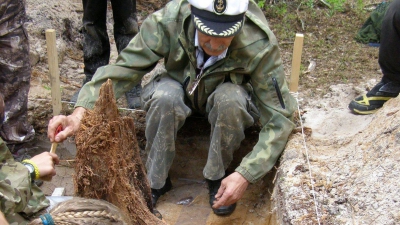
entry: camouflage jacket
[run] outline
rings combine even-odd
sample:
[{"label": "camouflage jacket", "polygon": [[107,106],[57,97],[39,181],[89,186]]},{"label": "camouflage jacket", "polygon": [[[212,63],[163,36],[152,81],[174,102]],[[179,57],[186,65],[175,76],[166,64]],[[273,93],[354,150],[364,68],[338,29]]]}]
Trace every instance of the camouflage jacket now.
[{"label": "camouflage jacket", "polygon": [[[264,176],[273,166],[286,145],[287,139],[294,126],[291,119],[296,106],[296,101],[289,93],[276,38],[270,29],[262,11],[258,7],[254,1],[250,1],[246,17],[245,24],[240,33],[236,35],[228,49],[226,57],[205,70],[195,91],[190,95],[189,90],[196,78],[196,50],[194,42],[195,28],[191,21],[189,3],[185,0],[174,0],[166,5],[166,7],[152,14],[143,23],[139,33],[121,53],[118,58],[116,64],[102,67],[98,69],[91,82],[87,83],[80,92],[76,106],[92,108],[98,96],[100,85],[108,79],[113,80],[114,90],[117,98],[138,83],[144,75],[152,70],[160,59],[164,59],[166,73],[161,76],[168,76],[181,83],[184,87],[192,108],[204,114],[207,97],[228,77],[234,84],[245,84],[253,90],[254,101],[259,109],[262,129],[259,135],[259,140],[252,150],[242,161],[240,165],[236,170],[244,176],[249,182],[255,182]],[[277,89],[281,91],[284,108],[278,98]]]},{"label": "camouflage jacket", "polygon": [[46,198],[43,193],[31,180],[28,169],[21,163],[14,161],[14,159],[3,140],[0,137],[0,208],[10,225],[15,224],[25,224],[29,222],[22,217],[30,216],[49,205],[49,202]]}]

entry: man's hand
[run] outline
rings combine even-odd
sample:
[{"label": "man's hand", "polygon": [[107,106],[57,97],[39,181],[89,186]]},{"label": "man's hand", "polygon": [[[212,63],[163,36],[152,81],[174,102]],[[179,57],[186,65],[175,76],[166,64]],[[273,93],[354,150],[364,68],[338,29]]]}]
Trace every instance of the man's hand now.
[{"label": "man's hand", "polygon": [[47,181],[52,179],[51,178],[55,175],[56,175],[55,164],[59,164],[59,158],[56,154],[47,152],[44,152],[38,155],[37,155],[30,159],[31,161],[35,163],[38,168],[40,175],[40,179]]},{"label": "man's hand", "polygon": [[238,201],[243,195],[249,183],[242,175],[237,172],[235,172],[230,175],[224,179],[222,180],[221,185],[219,189],[217,194],[215,195],[216,201],[214,201],[214,205],[212,207],[216,209],[222,206],[226,206],[231,205]]},{"label": "man's hand", "polygon": [[[81,123],[81,119],[83,118],[84,113],[86,109],[82,107],[77,107],[71,115],[67,116],[61,115],[53,117],[49,122],[48,129],[48,138],[49,138],[51,142],[61,142],[65,140],[66,138],[75,134],[79,128]],[[55,134],[56,128],[60,125],[62,125],[63,130],[56,135]]]}]

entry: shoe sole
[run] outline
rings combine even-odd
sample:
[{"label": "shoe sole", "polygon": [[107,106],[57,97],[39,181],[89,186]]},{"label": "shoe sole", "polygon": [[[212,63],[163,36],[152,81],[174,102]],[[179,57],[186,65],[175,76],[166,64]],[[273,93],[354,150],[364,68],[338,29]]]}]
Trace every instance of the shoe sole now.
[{"label": "shoe sole", "polygon": [[233,206],[232,207],[231,209],[226,208],[226,209],[222,210],[219,208],[220,209],[216,209],[212,208],[212,209],[214,213],[215,214],[219,216],[227,216],[231,214],[235,211],[236,207],[236,203],[233,204],[229,206]]},{"label": "shoe sole", "polygon": [[378,111],[378,109],[366,111],[362,111],[355,109],[351,109],[354,113],[362,115],[368,115],[373,114]]}]

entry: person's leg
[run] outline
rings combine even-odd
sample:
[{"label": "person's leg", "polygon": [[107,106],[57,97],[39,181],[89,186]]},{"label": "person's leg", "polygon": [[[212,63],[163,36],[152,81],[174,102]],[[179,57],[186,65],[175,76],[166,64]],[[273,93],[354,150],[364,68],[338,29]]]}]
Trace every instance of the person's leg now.
[{"label": "person's leg", "polygon": [[[112,4],[114,23],[114,36],[118,52],[119,53],[127,46],[130,41],[138,32],[138,26],[136,14],[136,0],[111,0]],[[141,107],[140,95],[142,88],[140,83],[124,94],[127,100],[128,107],[132,109],[136,109]]]},{"label": "person's leg", "polygon": [[152,190],[153,203],[154,207],[158,198],[172,187],[168,177],[168,173],[175,155],[175,143],[178,130],[182,127],[186,119],[191,113],[191,109],[184,104],[184,91],[180,83],[170,78],[159,78],[152,81],[143,88],[142,97],[144,104],[144,110],[147,111],[146,118],[146,126],[145,135],[147,140],[146,147],[146,151],[148,155],[146,166],[148,179]]},{"label": "person's leg", "polygon": [[83,0],[83,7],[84,11],[83,20],[83,30],[84,42],[83,46],[84,60],[85,67],[84,70],[86,77],[86,82],[91,80],[92,76],[96,72],[97,68],[108,64],[110,55],[110,47],[106,24],[107,2],[106,0]]},{"label": "person's leg", "polygon": [[[83,47],[84,69],[85,77],[82,84],[84,84],[91,80],[94,74],[99,67],[109,64],[110,54],[110,47],[106,24],[107,4],[107,0],[82,0],[83,6],[83,27],[82,31],[83,35]],[[71,97],[71,102],[76,102],[80,89]]]},{"label": "person's leg", "polygon": [[[225,175],[225,172],[232,160],[234,151],[238,149],[242,141],[245,137],[244,130],[254,124],[254,119],[247,110],[249,104],[251,104],[250,96],[242,86],[227,82],[217,87],[217,89],[212,93],[208,99],[206,108],[208,115],[208,119],[211,125],[211,139],[207,162],[203,172],[204,177],[207,179],[209,185],[210,205],[212,206],[216,194]],[[214,213],[221,215],[231,214],[235,208],[235,204],[229,206],[225,206],[218,209],[213,209]]]},{"label": "person's leg", "polygon": [[400,83],[400,26],[400,0],[394,0],[390,5],[388,9],[382,22],[381,43],[379,49],[379,64],[381,67],[384,79]]},{"label": "person's leg", "polygon": [[381,34],[380,38],[379,61],[383,75],[381,81],[377,84],[367,93],[351,101],[349,105],[349,109],[356,114],[370,114],[375,112],[380,108],[381,108],[386,101],[392,98],[397,97],[400,91],[400,13],[400,0],[394,0],[389,6],[383,20]]},{"label": "person's leg", "polygon": [[[33,127],[29,124],[27,116],[28,112],[27,106],[28,100],[28,94],[30,86],[31,71],[31,67],[29,59],[29,45],[27,33],[23,26],[26,17],[24,1],[9,1],[3,3],[5,7],[0,7],[0,14],[3,18],[0,18],[0,91],[3,96],[5,104],[5,118],[2,126],[0,130],[0,134],[3,139],[9,145],[16,146],[15,144],[25,143],[33,140],[35,133]],[[13,153],[17,150],[10,146]]]},{"label": "person's leg", "polygon": [[388,81],[394,81],[400,84],[400,20],[400,0],[394,0],[389,6],[382,23],[381,42],[379,52],[379,63],[383,73],[383,80]]},{"label": "person's leg", "polygon": [[136,14],[136,0],[111,0],[112,4],[114,23],[114,36],[118,52],[119,53],[128,45],[130,41],[138,32],[138,26]]},{"label": "person's leg", "polygon": [[211,126],[210,145],[207,162],[203,172],[204,178],[211,180],[217,180],[225,176],[225,172],[232,160],[234,151],[238,149],[242,141],[245,137],[244,130],[254,124],[254,118],[248,113],[247,108],[250,100],[250,96],[242,86],[226,82],[217,87],[217,88],[210,96],[207,101],[206,111],[208,115],[208,119]]}]

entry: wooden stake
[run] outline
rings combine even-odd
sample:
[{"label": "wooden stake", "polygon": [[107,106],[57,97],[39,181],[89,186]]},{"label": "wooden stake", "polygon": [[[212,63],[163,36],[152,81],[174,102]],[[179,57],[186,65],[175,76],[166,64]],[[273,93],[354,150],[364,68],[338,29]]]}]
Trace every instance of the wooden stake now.
[{"label": "wooden stake", "polygon": [[49,67],[51,86],[52,101],[53,109],[53,115],[55,116],[60,114],[61,110],[61,98],[60,81],[59,76],[58,57],[56,45],[56,34],[54,29],[49,29],[45,31],[47,32],[46,33],[47,51]]},{"label": "wooden stake", "polygon": [[298,90],[298,86],[300,71],[301,58],[303,45],[304,35],[302,34],[296,34],[294,45],[292,60],[292,68],[290,80],[290,84],[289,88],[291,92],[297,92]]}]

